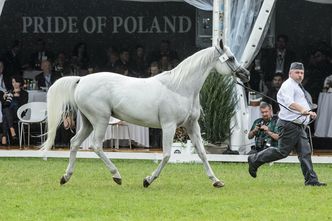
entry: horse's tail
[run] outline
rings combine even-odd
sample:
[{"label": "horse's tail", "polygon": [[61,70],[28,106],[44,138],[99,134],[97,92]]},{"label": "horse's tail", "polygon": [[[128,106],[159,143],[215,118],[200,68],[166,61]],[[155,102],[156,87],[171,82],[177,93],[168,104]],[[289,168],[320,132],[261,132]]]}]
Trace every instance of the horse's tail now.
[{"label": "horse's tail", "polygon": [[49,89],[47,95],[47,124],[48,130],[47,135],[47,139],[41,146],[41,150],[47,151],[52,147],[55,139],[57,128],[63,121],[64,117],[69,116],[67,115],[75,114],[77,110],[77,106],[74,97],[76,87],[81,77],[75,76],[70,76],[68,77],[63,77],[57,80]]}]

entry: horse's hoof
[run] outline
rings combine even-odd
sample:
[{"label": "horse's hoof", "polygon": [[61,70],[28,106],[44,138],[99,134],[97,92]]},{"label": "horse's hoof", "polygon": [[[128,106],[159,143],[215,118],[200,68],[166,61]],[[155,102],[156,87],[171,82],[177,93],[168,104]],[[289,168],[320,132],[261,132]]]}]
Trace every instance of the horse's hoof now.
[{"label": "horse's hoof", "polygon": [[117,178],[113,177],[114,182],[118,184],[119,185],[123,184],[122,183],[122,179],[121,178]]},{"label": "horse's hoof", "polygon": [[63,185],[67,182],[65,178],[64,177],[63,175],[60,180],[60,185]]},{"label": "horse's hoof", "polygon": [[217,182],[213,183],[213,186],[217,188],[225,187],[224,186],[225,184],[221,181],[215,181]]},{"label": "horse's hoof", "polygon": [[146,188],[150,185],[150,184],[146,178],[143,180],[143,187]]}]

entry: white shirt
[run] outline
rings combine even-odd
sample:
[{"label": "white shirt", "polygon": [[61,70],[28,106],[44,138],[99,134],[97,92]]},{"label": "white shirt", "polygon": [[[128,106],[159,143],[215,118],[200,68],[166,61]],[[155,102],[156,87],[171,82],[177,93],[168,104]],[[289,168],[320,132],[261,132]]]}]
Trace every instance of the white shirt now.
[{"label": "white shirt", "polygon": [[44,74],[45,81],[45,85],[48,89],[51,85],[51,74]]},{"label": "white shirt", "polygon": [[275,73],[282,73],[284,72],[283,68],[284,70],[285,54],[285,50],[279,51],[281,50],[277,50],[276,65]]},{"label": "white shirt", "polygon": [[6,88],[3,77],[3,74],[0,74],[0,91],[4,91],[3,92],[7,91]]},{"label": "white shirt", "polygon": [[[293,103],[297,103],[304,107],[305,107],[306,110],[310,110],[310,107],[305,97],[304,93],[297,82],[291,78],[288,78],[282,85],[277,94],[277,101],[285,106],[289,108],[289,106]],[[295,120],[301,123],[307,124],[309,122],[310,118],[309,116],[303,116],[299,117],[301,113],[294,110],[290,111],[280,105],[280,111],[278,115],[279,119],[289,121],[293,121]]]},{"label": "white shirt", "polygon": [[331,83],[328,82],[332,82],[332,75],[329,76],[325,78],[323,87],[326,88],[330,88],[332,86]]}]

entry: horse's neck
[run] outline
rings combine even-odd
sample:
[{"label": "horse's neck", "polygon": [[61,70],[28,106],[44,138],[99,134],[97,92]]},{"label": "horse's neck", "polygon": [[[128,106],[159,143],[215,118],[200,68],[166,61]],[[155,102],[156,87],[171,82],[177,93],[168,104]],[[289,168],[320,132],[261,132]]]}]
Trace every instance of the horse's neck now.
[{"label": "horse's neck", "polygon": [[181,88],[178,88],[179,93],[180,92],[184,92],[186,91],[191,93],[192,94],[197,95],[200,91],[206,79],[210,73],[213,68],[212,64],[211,66],[208,66],[206,70],[202,73],[203,72],[193,72],[191,76],[186,78],[181,85]]},{"label": "horse's neck", "polygon": [[218,55],[212,47],[198,52],[189,58],[185,61],[178,67],[171,71],[177,72],[176,74],[181,77],[173,79],[172,86],[178,93],[183,94],[198,94],[202,87],[206,79],[211,71],[215,65]]}]

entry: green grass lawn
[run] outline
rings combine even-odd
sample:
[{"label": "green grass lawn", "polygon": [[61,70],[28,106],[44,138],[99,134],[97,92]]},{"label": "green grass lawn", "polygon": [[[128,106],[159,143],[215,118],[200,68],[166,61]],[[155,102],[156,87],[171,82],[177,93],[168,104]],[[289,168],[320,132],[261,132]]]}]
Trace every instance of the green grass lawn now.
[{"label": "green grass lawn", "polygon": [[64,186],[59,186],[59,180],[67,166],[68,159],[50,159],[46,161],[39,159],[17,158],[0,158],[0,221],[16,220],[20,221],[27,220],[37,221],[66,220],[89,221],[98,220],[170,220],[174,221],[181,220],[195,221],[208,220],[296,220],[332,220],[332,165],[315,165],[315,169],[321,180],[328,183],[328,187],[304,187],[299,164],[275,164],[271,167],[267,165],[262,167],[259,171],[257,179],[251,178],[247,172],[247,164],[235,163],[211,163],[216,175],[225,182],[226,186],[220,189],[213,188],[203,170],[202,164],[168,164],[158,179],[148,188],[143,188],[142,184],[143,178],[151,173],[158,165],[150,161],[128,160],[114,160],[124,180],[122,186],[115,185],[109,172],[101,161],[96,159],[78,159],[75,172],[71,180]]}]

